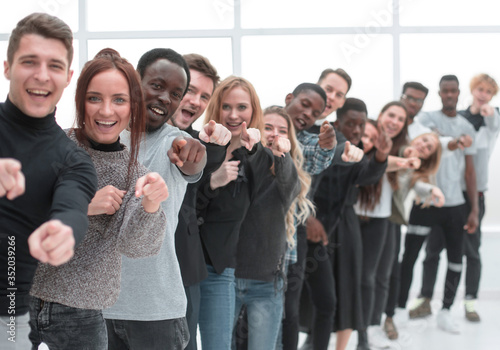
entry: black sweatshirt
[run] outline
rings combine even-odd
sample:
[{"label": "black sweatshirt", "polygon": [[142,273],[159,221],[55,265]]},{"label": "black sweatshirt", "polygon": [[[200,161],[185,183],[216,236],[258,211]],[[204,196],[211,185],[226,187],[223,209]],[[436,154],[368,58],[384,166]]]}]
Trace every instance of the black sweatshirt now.
[{"label": "black sweatshirt", "polygon": [[[356,186],[362,186],[377,183],[384,174],[387,166],[387,160],[381,163],[376,160],[375,155],[369,160],[365,155],[362,160],[349,166],[344,166],[332,165],[323,172],[318,184],[318,188],[314,197],[314,202],[317,208],[316,216],[323,224],[328,233],[331,234],[338,220],[342,219],[342,208],[345,206],[351,206],[356,202],[358,190]],[[345,144],[346,139],[342,133],[336,131],[338,142],[340,144]]]},{"label": "black sweatshirt", "polygon": [[[22,170],[26,180],[26,192],[12,201],[4,197],[0,198],[0,316],[12,316],[25,314],[28,309],[28,294],[38,261],[30,255],[27,240],[31,233],[49,219],[57,219],[72,228],[76,243],[81,242],[87,230],[88,223],[87,216],[88,205],[93,197],[97,187],[97,177],[92,161],[87,153],[76,146],[56,123],[54,112],[42,118],[35,118],[24,115],[9,99],[0,106],[0,158],[12,158],[21,162]],[[15,250],[11,249],[11,245],[15,245]]]},{"label": "black sweatshirt", "polygon": [[273,153],[259,142],[254,147],[250,153],[246,148],[241,147],[232,152],[232,160],[240,160],[238,178],[225,186],[212,191],[210,187],[210,177],[206,178],[205,182],[200,184],[197,200],[197,208],[199,212],[200,233],[207,264],[212,265],[217,273],[221,274],[227,267],[236,268],[236,258],[237,246],[241,224],[255,195],[260,191],[264,179],[270,171],[274,158]]},{"label": "black sweatshirt", "polygon": [[[175,234],[176,251],[184,286],[188,287],[200,282],[207,277],[208,274],[198,227],[196,205],[197,194],[200,184],[205,182],[206,178],[214,171],[218,169],[225,159],[227,147],[229,143],[225,146],[200,141],[206,147],[207,161],[202,177],[198,182],[188,184],[183,202],[179,211],[178,224]],[[192,137],[199,140],[199,132],[194,130],[191,126],[184,131],[189,133]]]}]

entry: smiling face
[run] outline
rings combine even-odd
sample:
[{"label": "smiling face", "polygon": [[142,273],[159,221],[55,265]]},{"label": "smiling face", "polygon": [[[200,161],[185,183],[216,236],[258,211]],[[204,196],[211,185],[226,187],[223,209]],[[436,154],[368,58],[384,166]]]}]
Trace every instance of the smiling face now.
[{"label": "smiling face", "polygon": [[214,88],[214,84],[212,80],[198,71],[191,69],[190,72],[191,80],[186,94],[183,98],[176,112],[168,122],[177,127],[182,130],[185,130],[203,114],[213,93]]},{"label": "smiling face", "polygon": [[64,90],[70,82],[73,72],[69,70],[69,65],[66,48],[61,41],[54,39],[48,39],[35,34],[27,34],[22,37],[18,49],[15,53],[11,64],[4,62],[4,75],[10,81],[9,98],[24,114],[33,117],[41,118],[54,111],[56,105],[59,101]]},{"label": "smiling face", "polygon": [[390,106],[389,108],[379,115],[378,120],[379,125],[381,126],[386,133],[391,139],[397,136],[402,130],[405,125],[406,119],[406,113],[404,109],[399,106]]},{"label": "smiling face", "polygon": [[289,138],[288,134],[289,130],[288,128],[288,124],[285,118],[278,114],[274,113],[271,113],[264,116],[264,129],[262,137],[262,141],[267,148],[271,148],[275,138],[278,134],[281,137],[288,139]]},{"label": "smiling face", "polygon": [[240,87],[236,87],[228,91],[227,91],[222,99],[221,112],[221,124],[227,128],[231,133],[233,138],[240,136],[242,129],[241,125],[244,121],[249,126],[252,119],[253,110],[252,108],[250,95],[246,90]]},{"label": "smiling face", "polygon": [[147,112],[146,130],[150,132],[158,129],[166,123],[172,116],[179,106],[187,85],[187,75],[184,69],[180,66],[165,59],[158,59],[147,67],[144,72],[144,75],[141,81]]},{"label": "smiling face", "polygon": [[325,103],[321,96],[316,92],[312,90],[305,90],[294,97],[293,94],[288,94],[285,100],[286,104],[285,109],[290,116],[297,132],[309,129],[321,115],[325,107]]},{"label": "smiling face", "polygon": [[417,150],[419,154],[419,158],[423,159],[427,159],[438,149],[439,140],[437,135],[429,134],[428,133],[419,136],[413,140],[412,139],[411,145]]},{"label": "smiling face", "polygon": [[481,107],[481,106],[489,103],[495,94],[494,92],[494,88],[489,84],[485,82],[480,82],[471,92],[471,93],[473,97],[473,103],[471,103],[477,107]]},{"label": "smiling face", "polygon": [[366,113],[350,109],[340,119],[338,118],[336,122],[337,129],[344,135],[348,141],[357,146],[360,142],[365,130],[365,126],[367,119]]},{"label": "smiling face", "polygon": [[85,106],[85,133],[87,137],[96,142],[102,144],[110,144],[116,142],[120,134],[128,125],[131,115],[129,86],[125,77],[118,71],[113,69],[105,71],[94,76],[90,82],[86,93]]},{"label": "smiling face", "polygon": [[364,153],[368,153],[374,146],[377,139],[379,135],[377,128],[372,124],[370,122],[366,123],[365,128],[363,135],[361,139],[362,140]]},{"label": "smiling face", "polygon": [[339,75],[335,73],[330,73],[318,84],[325,90],[327,97],[327,103],[324,111],[321,116],[321,118],[325,118],[332,113],[343,106],[348,88],[348,83]]}]

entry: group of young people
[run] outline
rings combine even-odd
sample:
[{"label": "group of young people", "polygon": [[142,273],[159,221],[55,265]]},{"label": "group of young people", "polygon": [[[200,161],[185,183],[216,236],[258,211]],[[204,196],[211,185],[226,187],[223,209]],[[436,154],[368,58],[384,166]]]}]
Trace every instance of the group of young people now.
[{"label": "group of young people", "polygon": [[[406,308],[414,264],[423,243],[427,241],[422,293],[410,309],[410,318],[429,316],[440,251],[447,249],[448,265],[442,309],[438,314],[438,325],[447,332],[459,331],[449,313],[460,280],[463,254],[467,257],[465,316],[471,321],[480,321],[474,303],[477,298],[481,265],[479,251],[489,159],[500,127],[500,113],[488,104],[498,90],[495,80],[483,73],[471,80],[472,104],[465,112],[456,111],[460,88],[456,76],[444,76],[439,84],[443,110],[420,114],[428,89],[415,81],[404,85],[401,100],[387,103],[376,120],[370,120],[363,100],[346,97],[353,81],[343,69],[325,69],[316,83],[301,83],[283,99],[284,104],[262,108],[255,87],[244,77],[230,76],[221,80],[209,59],[197,54],[180,55],[172,49],[156,48],[144,53],[135,68],[115,50],[106,47],[84,65],[77,82],[75,127],[63,131],[56,123],[56,105],[72,77],[71,63],[73,54],[71,29],[57,17],[35,12],[20,21],[10,36],[4,75],[10,82],[9,95],[0,108],[0,321],[2,349],[36,349],[43,342],[51,349],[196,349],[198,328],[203,349],[297,349],[299,326],[310,332],[304,348],[327,349],[332,331],[337,333],[337,349],[345,349],[353,331],[358,332],[358,349],[370,349],[374,327],[382,324],[388,339],[398,339],[398,330],[393,318],[396,308]],[[403,257],[400,263],[401,225],[407,225]],[[409,217],[404,203],[411,192],[415,198]],[[204,114],[206,118],[200,131],[193,130],[192,124]],[[335,123],[324,120],[335,111]]]}]

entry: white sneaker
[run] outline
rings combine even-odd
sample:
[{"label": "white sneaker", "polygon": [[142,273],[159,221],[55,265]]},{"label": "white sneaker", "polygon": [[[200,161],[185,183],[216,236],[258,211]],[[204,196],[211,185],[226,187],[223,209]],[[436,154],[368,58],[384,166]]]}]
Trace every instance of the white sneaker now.
[{"label": "white sneaker", "polygon": [[446,309],[442,309],[438,312],[437,319],[437,324],[439,328],[445,331],[450,333],[459,334],[460,330],[458,325],[453,318],[450,312],[450,310]]},{"label": "white sneaker", "polygon": [[393,317],[395,323],[399,325],[405,325],[408,323],[409,319],[409,315],[407,310],[403,308],[399,308],[399,307],[395,309],[395,313]]},{"label": "white sneaker", "polygon": [[371,347],[375,349],[390,349],[392,345],[391,341],[387,338],[386,334],[380,326],[370,326],[368,329],[368,342]]}]

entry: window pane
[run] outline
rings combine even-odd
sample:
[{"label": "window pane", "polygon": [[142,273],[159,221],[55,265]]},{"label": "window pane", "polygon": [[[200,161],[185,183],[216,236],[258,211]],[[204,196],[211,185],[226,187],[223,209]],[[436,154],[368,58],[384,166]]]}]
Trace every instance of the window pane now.
[{"label": "window pane", "polygon": [[[78,1],[68,0],[26,0],[22,1],[8,1],[8,10],[4,8],[0,13],[0,33],[10,33],[21,19],[33,12],[44,12],[58,17],[67,23],[74,32],[78,32]],[[6,6],[4,1],[3,5]]]},{"label": "window pane", "polygon": [[354,82],[347,96],[360,98],[365,101],[370,115],[377,115],[382,106],[387,102],[392,100],[393,93],[392,52],[392,43],[391,36],[381,35],[374,37],[363,49],[359,48],[357,52],[350,54],[345,48],[354,45],[356,36],[352,35],[313,35],[309,36],[254,36],[244,37],[242,43],[242,66],[243,76],[253,83],[257,91],[263,108],[273,104],[284,105],[284,101],[287,94],[292,92],[297,85],[303,82],[311,82],[316,83],[322,71],[327,68],[344,68],[351,77]]},{"label": "window pane", "polygon": [[498,16],[500,9],[500,3],[489,0],[479,0],[458,2],[454,0],[441,0],[437,1],[433,0],[399,0],[400,24],[404,26],[479,26],[498,25]]},{"label": "window pane", "polygon": [[306,1],[300,0],[241,0],[242,28],[283,28],[306,27],[343,27],[347,26],[374,27],[392,26],[392,0],[363,0],[343,1],[321,0],[310,0]]},{"label": "window pane", "polygon": [[114,1],[87,0],[89,31],[108,31],[183,30],[206,29],[220,29],[233,28],[234,24],[233,0],[218,0],[214,1],[198,0],[169,1],[147,0],[140,0],[140,6],[137,0],[123,0],[118,3]]},{"label": "window pane", "polygon": [[211,39],[207,38],[202,39],[194,38],[188,39],[164,39],[104,40],[90,40],[88,43],[88,58],[91,59],[102,49],[108,47],[112,48],[118,51],[120,55],[130,61],[136,67],[137,63],[142,55],[149,50],[160,47],[171,48],[181,54],[196,53],[200,54],[208,58],[218,71],[219,75],[222,77],[232,74],[232,51],[231,40],[228,38],[215,38]]},{"label": "window pane", "polygon": [[[454,74],[458,77],[461,88],[461,92],[458,104],[459,109],[465,109],[472,100],[468,86],[471,78],[478,73],[487,73],[500,80],[500,69],[498,65],[498,54],[496,46],[491,44],[500,41],[500,34],[408,34],[401,36],[401,83],[412,80],[419,81],[429,88],[429,93],[425,103],[424,110],[434,110],[442,108],[441,101],[438,95],[438,86],[440,78],[447,74]],[[481,48],[480,60],[477,50],[459,50],[450,48],[466,48],[469,47]],[[500,100],[497,96],[493,101],[495,106],[500,104]]]}]

